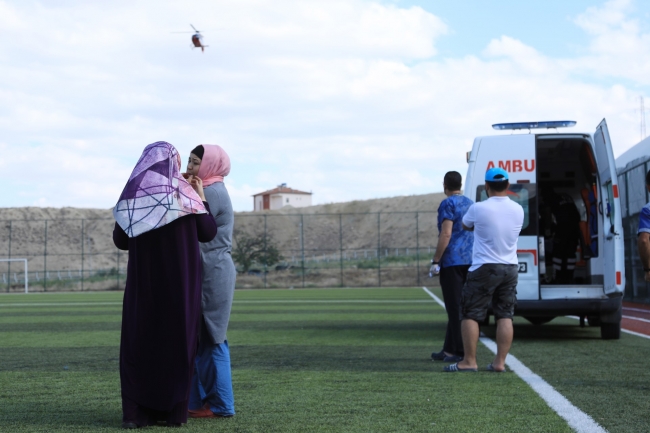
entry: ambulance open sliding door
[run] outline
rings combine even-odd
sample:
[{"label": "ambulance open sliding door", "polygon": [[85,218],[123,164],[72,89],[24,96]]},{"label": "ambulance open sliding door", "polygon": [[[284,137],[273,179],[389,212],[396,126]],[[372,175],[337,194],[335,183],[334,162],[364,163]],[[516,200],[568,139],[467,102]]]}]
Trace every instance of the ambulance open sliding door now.
[{"label": "ambulance open sliding door", "polygon": [[600,184],[598,211],[603,216],[602,247],[598,249],[602,252],[603,264],[604,290],[606,294],[624,291],[624,244],[620,202],[615,163],[611,141],[605,119],[602,120],[594,134],[595,153]]}]

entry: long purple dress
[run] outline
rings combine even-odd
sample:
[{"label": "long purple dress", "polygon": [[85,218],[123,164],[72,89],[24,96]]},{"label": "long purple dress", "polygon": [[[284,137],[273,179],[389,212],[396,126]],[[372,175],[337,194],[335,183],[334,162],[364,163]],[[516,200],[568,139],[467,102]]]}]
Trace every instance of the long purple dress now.
[{"label": "long purple dress", "polygon": [[120,353],[120,372],[124,422],[135,423],[140,427],[166,421],[170,425],[179,425],[187,421],[189,393],[198,340],[199,322],[201,311],[201,261],[199,242],[210,242],[218,232],[215,221],[208,208],[208,213],[187,215],[179,218],[170,223],[130,238],[116,222],[113,234],[114,243],[120,249],[129,251],[127,277],[124,297]]}]

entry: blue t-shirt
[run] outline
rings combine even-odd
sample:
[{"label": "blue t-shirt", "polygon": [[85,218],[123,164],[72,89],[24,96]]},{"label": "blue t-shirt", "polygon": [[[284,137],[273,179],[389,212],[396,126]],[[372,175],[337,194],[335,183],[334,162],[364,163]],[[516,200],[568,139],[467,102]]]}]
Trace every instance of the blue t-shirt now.
[{"label": "blue t-shirt", "polygon": [[639,225],[638,234],[643,232],[650,233],[650,202],[642,208],[639,219]]},{"label": "blue t-shirt", "polygon": [[471,265],[474,238],[473,233],[462,228],[462,218],[473,203],[473,201],[466,197],[461,195],[453,195],[442,201],[438,209],[438,229],[440,234],[442,227],[443,220],[451,220],[453,224],[451,237],[448,245],[440,261],[440,267],[446,267],[464,265]]}]

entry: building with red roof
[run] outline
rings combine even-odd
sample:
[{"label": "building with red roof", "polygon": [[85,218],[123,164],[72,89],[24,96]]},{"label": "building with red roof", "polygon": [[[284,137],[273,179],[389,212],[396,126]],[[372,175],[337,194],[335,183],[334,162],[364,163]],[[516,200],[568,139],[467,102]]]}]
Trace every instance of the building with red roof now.
[{"label": "building with red roof", "polygon": [[254,211],[271,210],[278,210],[285,206],[300,207],[312,206],[312,193],[298,190],[287,187],[286,183],[282,183],[275,188],[253,195],[254,203]]}]

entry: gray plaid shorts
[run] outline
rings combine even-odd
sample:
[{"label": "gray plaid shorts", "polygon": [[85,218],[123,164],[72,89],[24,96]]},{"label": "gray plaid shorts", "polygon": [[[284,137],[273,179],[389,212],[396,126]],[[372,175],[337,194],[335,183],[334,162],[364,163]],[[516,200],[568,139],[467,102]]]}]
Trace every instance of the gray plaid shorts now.
[{"label": "gray plaid shorts", "polygon": [[476,270],[468,273],[466,282],[462,290],[460,320],[469,319],[481,322],[485,319],[490,302],[492,300],[492,308],[496,319],[512,318],[516,304],[516,287],[518,280],[518,265],[502,264],[483,264]]}]

